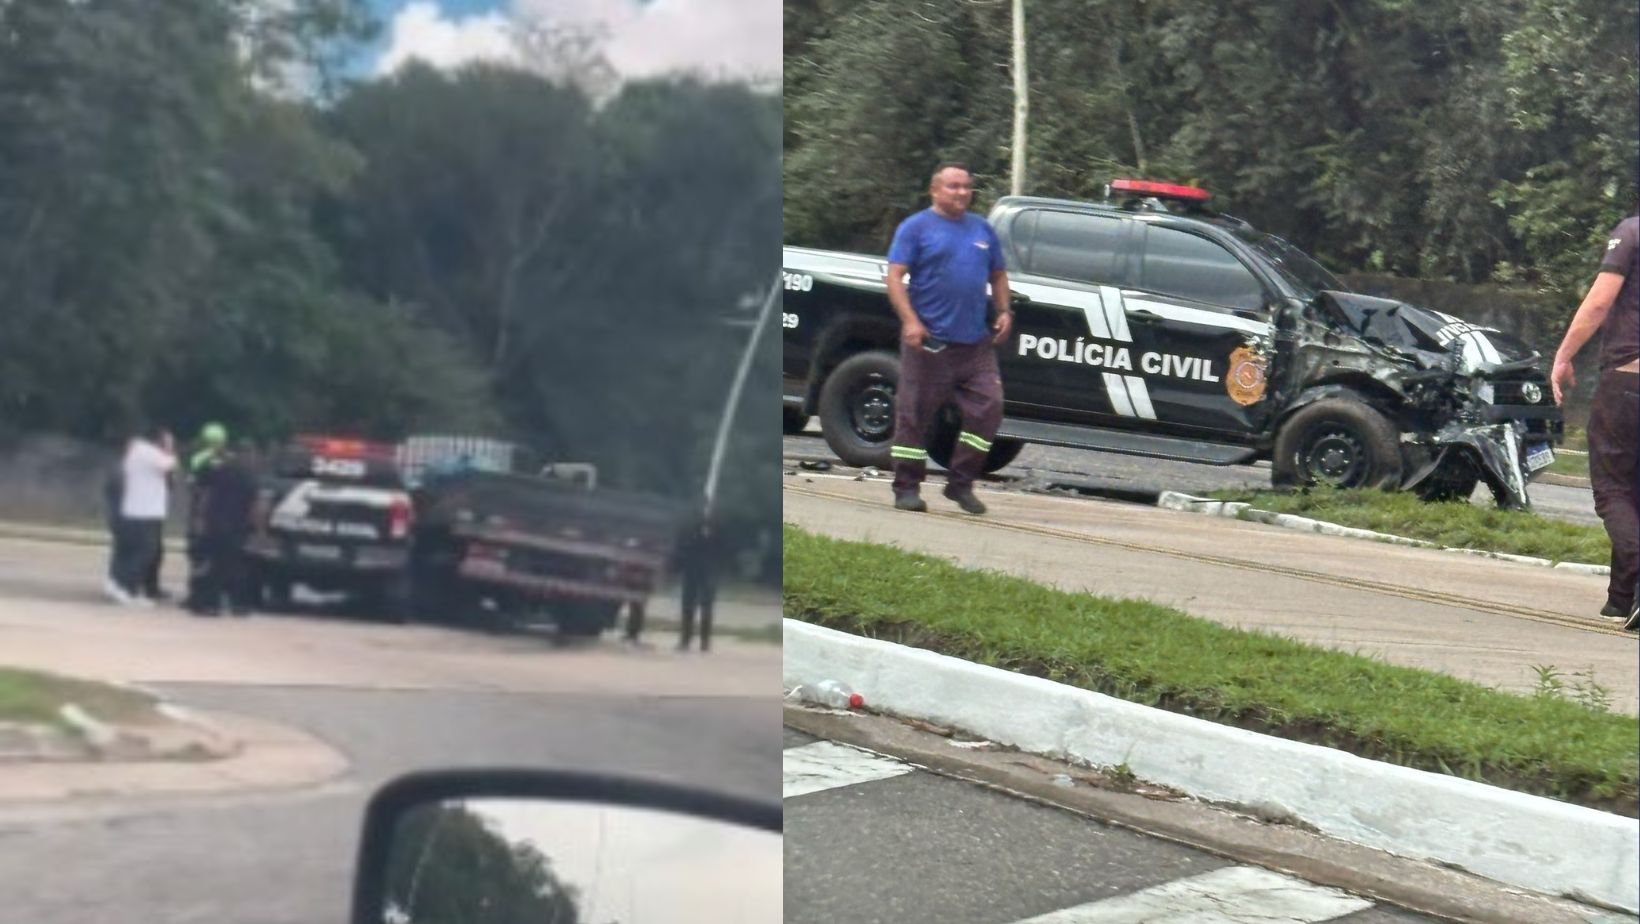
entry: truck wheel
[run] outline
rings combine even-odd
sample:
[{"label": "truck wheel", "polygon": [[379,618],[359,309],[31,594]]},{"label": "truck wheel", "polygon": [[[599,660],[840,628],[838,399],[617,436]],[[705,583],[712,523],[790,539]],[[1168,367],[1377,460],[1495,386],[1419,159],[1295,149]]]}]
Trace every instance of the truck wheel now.
[{"label": "truck wheel", "polygon": [[[936,419],[927,447],[931,460],[948,470],[955,448],[957,435],[960,431],[960,412],[952,405],[943,409]],[[984,473],[989,474],[1000,470],[1014,461],[1026,445],[1023,441],[1006,438],[996,438],[981,468]]]},{"label": "truck wheel", "polygon": [[259,602],[270,613],[288,613],[294,610],[293,582],[286,578],[275,576],[262,576],[257,581]]},{"label": "truck wheel", "polygon": [[402,624],[410,622],[413,616],[413,600],[411,579],[408,574],[400,574],[383,580],[380,585],[372,589],[368,596],[370,607],[374,616],[379,620],[395,624]]},{"label": "truck wheel", "polygon": [[892,353],[873,351],[853,356],[841,363],[827,378],[821,390],[818,409],[822,433],[828,445],[844,464],[857,467],[889,468],[891,464],[890,450],[894,433],[895,417],[894,395],[898,379],[899,361]]},{"label": "truck wheel", "polygon": [[810,417],[795,408],[783,407],[783,434],[788,435],[797,435],[802,433],[807,426]]},{"label": "truck wheel", "polygon": [[621,604],[605,601],[582,601],[564,601],[554,607],[559,635],[566,639],[581,639],[596,638],[613,625]]},{"label": "truck wheel", "polygon": [[1398,429],[1388,417],[1361,401],[1336,397],[1320,399],[1300,409],[1284,424],[1275,441],[1272,463],[1272,483],[1276,488],[1325,484],[1340,488],[1393,487],[1399,483],[1401,464]]}]

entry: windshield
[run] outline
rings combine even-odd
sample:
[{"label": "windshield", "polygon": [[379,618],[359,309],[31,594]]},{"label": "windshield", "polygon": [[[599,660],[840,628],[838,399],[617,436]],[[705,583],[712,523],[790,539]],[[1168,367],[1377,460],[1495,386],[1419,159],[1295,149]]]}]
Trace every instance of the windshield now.
[{"label": "windshield", "polygon": [[1290,282],[1306,294],[1312,294],[1320,290],[1351,291],[1325,268],[1302,251],[1276,236],[1244,228],[1238,228],[1233,231],[1239,239],[1252,246],[1269,259],[1270,263]]}]

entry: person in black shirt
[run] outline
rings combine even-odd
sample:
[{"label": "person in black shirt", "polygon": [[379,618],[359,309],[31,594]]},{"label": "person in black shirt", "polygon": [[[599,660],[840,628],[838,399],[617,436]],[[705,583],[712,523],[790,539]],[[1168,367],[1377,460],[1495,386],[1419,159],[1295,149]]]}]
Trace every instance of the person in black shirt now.
[{"label": "person in black shirt", "polygon": [[700,651],[709,651],[716,587],[716,570],[720,544],[715,522],[709,511],[703,510],[692,517],[681,538],[677,552],[682,581],[682,622],[678,650],[689,650],[694,636],[697,613],[699,617]]},{"label": "person in black shirt", "polygon": [[242,441],[223,455],[220,463],[200,472],[200,504],[194,526],[198,532],[202,564],[198,595],[191,608],[197,615],[221,615],[225,601],[239,616],[249,613],[244,547],[254,527],[258,496],[257,453],[253,443]]},{"label": "person in black shirt", "polygon": [[1572,361],[1597,331],[1600,335],[1599,362],[1600,379],[1594,394],[1587,428],[1590,476],[1596,511],[1609,534],[1612,550],[1607,602],[1599,616],[1620,623],[1628,630],[1640,629],[1640,491],[1640,327],[1640,216],[1631,216],[1612,229],[1596,276],[1572,320],[1554,359],[1551,381],[1555,402],[1562,405],[1576,382]]}]

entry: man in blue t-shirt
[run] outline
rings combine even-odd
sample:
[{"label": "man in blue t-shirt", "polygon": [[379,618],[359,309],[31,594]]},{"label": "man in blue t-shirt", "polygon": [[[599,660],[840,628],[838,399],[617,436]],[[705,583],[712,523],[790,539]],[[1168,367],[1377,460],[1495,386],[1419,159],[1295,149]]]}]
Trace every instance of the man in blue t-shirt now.
[{"label": "man in blue t-shirt", "polygon": [[986,220],[967,211],[973,195],[972,173],[963,165],[947,163],[935,170],[930,187],[932,207],[908,217],[897,229],[888,256],[887,294],[901,323],[901,366],[896,398],[896,425],[893,448],[895,508],[921,512],[928,508],[919,495],[928,457],[925,445],[928,428],[941,407],[954,399],[964,421],[953,454],[944,495],[970,514],[983,514],[986,507],[973,495],[972,484],[979,475],[1002,417],[1002,385],[994,346],[1007,340],[1012,324],[1008,283],[1000,241]]}]

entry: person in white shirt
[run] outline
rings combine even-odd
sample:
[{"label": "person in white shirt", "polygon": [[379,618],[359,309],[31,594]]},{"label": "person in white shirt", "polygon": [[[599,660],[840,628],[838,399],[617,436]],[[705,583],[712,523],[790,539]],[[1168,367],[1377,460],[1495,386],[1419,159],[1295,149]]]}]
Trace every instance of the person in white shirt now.
[{"label": "person in white shirt", "polygon": [[174,444],[170,433],[161,426],[130,442],[122,462],[123,490],[120,505],[120,541],[116,543],[114,578],[107,592],[118,602],[152,606],[152,597],[158,594],[157,582],[158,564],[163,554],[163,527],[169,511],[169,479],[176,466]]}]

